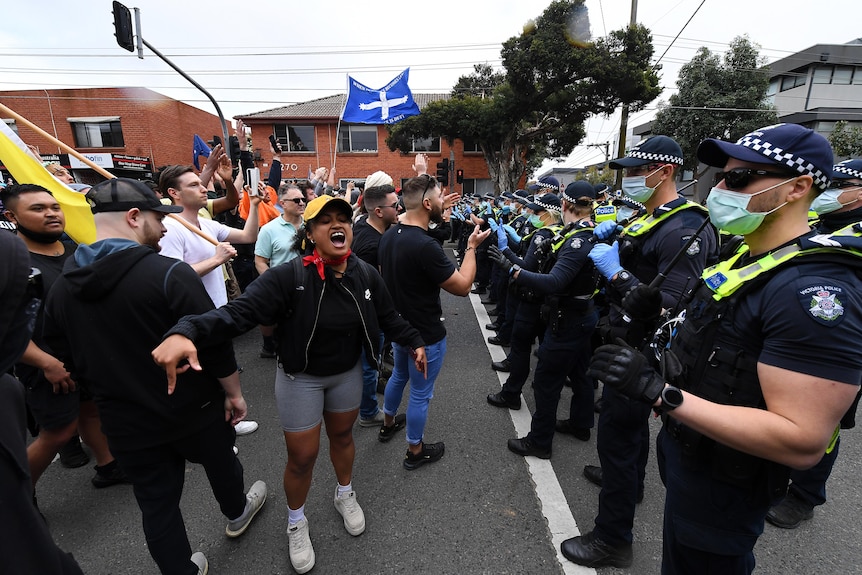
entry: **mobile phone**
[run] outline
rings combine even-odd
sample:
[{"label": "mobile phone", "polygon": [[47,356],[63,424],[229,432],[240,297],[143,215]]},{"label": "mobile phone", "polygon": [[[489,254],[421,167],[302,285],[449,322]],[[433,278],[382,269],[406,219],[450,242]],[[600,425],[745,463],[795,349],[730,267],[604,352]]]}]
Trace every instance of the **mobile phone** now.
[{"label": "mobile phone", "polygon": [[260,181],[260,172],[259,168],[251,168],[246,170],[245,178],[247,184],[250,188],[249,195],[252,196],[259,196],[258,185]]},{"label": "mobile phone", "polygon": [[213,141],[213,145],[214,147],[220,145],[222,145],[222,141],[219,135],[214,135],[212,141]]},{"label": "mobile phone", "polygon": [[277,139],[273,134],[269,135],[269,140],[273,149],[275,153],[279,153],[283,151]]}]

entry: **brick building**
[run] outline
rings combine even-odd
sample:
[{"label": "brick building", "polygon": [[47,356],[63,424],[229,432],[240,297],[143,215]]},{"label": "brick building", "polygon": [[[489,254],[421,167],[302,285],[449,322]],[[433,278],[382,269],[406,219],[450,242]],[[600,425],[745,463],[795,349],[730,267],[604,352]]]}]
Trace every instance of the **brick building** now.
[{"label": "brick building", "polygon": [[[378,170],[388,173],[398,186],[415,174],[411,167],[416,153],[428,154],[428,172],[434,175],[437,165],[442,159],[454,157],[454,170],[463,170],[463,184],[455,184],[454,190],[464,194],[493,192],[494,188],[481,149],[474,143],[455,140],[452,146],[438,136],[413,140],[413,154],[389,150],[385,142],[388,135],[386,126],[338,123],[346,96],[336,95],[315,100],[235,117],[251,128],[252,147],[262,172],[268,173],[272,156],[268,139],[271,134],[275,135],[282,147],[289,155],[283,157],[282,177],[286,179],[299,179],[307,177],[309,171],[321,167],[331,167],[335,163],[337,177],[343,187],[350,181],[363,181],[366,176]],[[447,98],[447,94],[425,94],[413,93],[414,99],[421,109],[430,102]]]},{"label": "brick building", "polygon": [[[205,140],[223,132],[217,116],[145,88],[104,88],[0,91],[0,101],[9,108],[116,175],[141,179],[151,178],[154,167],[170,164],[190,164],[192,159],[193,136],[197,133]],[[4,118],[26,143],[37,146],[45,161],[58,161],[72,171],[78,181],[88,183],[99,182],[103,178],[84,164],[63,152],[27,127]],[[3,170],[3,180],[9,175]]]}]

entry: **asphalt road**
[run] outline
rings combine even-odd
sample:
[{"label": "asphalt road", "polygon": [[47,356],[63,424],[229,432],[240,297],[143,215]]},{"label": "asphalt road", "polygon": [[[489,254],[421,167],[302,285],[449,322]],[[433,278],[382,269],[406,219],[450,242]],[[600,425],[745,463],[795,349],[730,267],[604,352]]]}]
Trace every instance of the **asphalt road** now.
[{"label": "asphalt road", "polygon": [[[489,361],[503,357],[503,348],[485,344],[487,315],[476,294],[464,299],[444,293],[442,299],[448,334],[448,352],[429,413],[426,441],[446,441],[446,453],[441,461],[409,473],[400,466],[405,447],[403,434],[385,445],[376,440],[376,429],[354,428],[357,453],[353,484],[366,515],[367,529],[359,538],[348,535],[331,501],[336,483],[327,453],[325,434],[306,509],[317,559],[313,574],[450,574],[596,573],[565,561],[558,552],[561,540],[591,529],[599,493],[581,474],[583,464],[597,464],[594,438],[585,443],[564,435],[556,438],[552,460],[525,459],[507,451],[506,440],[529,430],[529,413],[525,407],[515,413],[489,406],[484,397],[501,384]],[[201,467],[189,464],[182,508],[192,548],[206,553],[212,574],[291,574],[286,533],[287,509],[281,479],[286,456],[273,395],[275,362],[257,357],[261,337],[253,331],[235,340],[250,417],[261,424],[256,433],[236,439],[247,485],[262,478],[270,489],[266,505],[243,537],[229,541],[224,534],[226,519],[220,514]],[[57,461],[44,473],[37,490],[40,506],[60,547],[73,553],[86,574],[158,574],[148,552],[130,485],[97,490],[90,485],[91,467],[64,470]],[[817,509],[814,518],[791,532],[768,525],[756,548],[757,573],[862,574],[862,547],[859,542],[860,447],[858,430],[844,431],[841,452],[828,488],[829,503]],[[645,500],[638,508],[635,524],[634,564],[629,570],[599,569],[598,573],[660,573],[663,492],[653,456],[649,462]],[[566,416],[570,394],[565,388],[559,416]],[[525,387],[526,406],[532,406],[532,391]],[[652,421],[653,436],[659,431],[659,421]]]}]

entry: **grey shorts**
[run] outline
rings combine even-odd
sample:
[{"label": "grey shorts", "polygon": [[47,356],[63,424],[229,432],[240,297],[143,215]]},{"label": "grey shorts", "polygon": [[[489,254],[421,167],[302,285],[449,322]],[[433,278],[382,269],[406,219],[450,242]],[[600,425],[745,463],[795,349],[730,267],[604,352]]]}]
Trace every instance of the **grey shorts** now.
[{"label": "grey shorts", "polygon": [[283,430],[289,432],[307,431],[321,423],[323,412],[340,413],[359,409],[363,385],[361,359],[354,367],[344,373],[328,376],[317,376],[304,373],[286,374],[282,368],[276,369],[275,393],[280,420]]}]

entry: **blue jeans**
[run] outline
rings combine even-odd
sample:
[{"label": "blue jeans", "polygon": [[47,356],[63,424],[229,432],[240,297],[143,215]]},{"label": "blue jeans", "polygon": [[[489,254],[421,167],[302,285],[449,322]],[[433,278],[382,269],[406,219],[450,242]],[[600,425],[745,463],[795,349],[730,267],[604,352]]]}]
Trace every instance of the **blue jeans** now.
[{"label": "blue jeans", "polygon": [[427,360],[427,378],[417,371],[409,348],[393,342],[394,369],[385,389],[384,400],[384,414],[395,416],[400,405],[406,384],[410,380],[410,388],[408,404],[406,412],[406,436],[408,444],[417,445],[422,442],[428,411],[428,406],[433,395],[435,381],[440,371],[446,352],[446,337],[438,342],[424,347]]},{"label": "blue jeans", "polygon": [[[378,370],[373,368],[367,358],[364,348],[361,355],[363,383],[363,389],[360,407],[360,418],[365,419],[371,419],[378,413],[379,407],[377,397],[377,392]],[[377,350],[381,350],[384,339],[384,335],[381,331],[379,338],[379,343]],[[379,366],[382,359],[378,352],[377,362]]]}]

